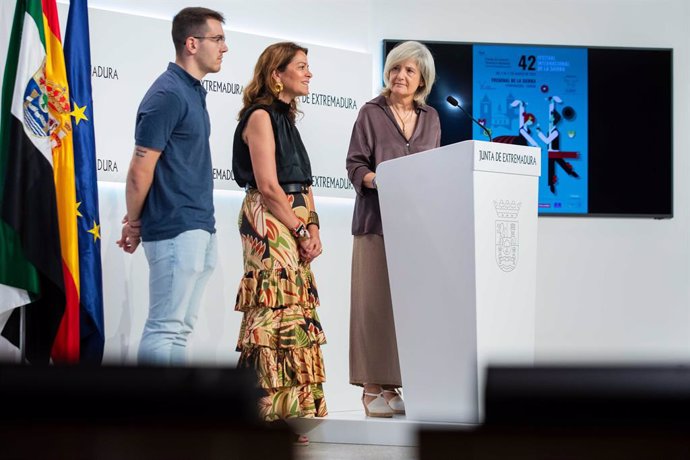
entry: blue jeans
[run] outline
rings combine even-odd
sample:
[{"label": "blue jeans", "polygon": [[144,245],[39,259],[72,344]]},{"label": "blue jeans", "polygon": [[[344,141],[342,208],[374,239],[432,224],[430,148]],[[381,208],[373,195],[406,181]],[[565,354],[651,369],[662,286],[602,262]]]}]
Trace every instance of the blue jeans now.
[{"label": "blue jeans", "polygon": [[149,265],[149,310],[138,352],[139,364],[172,365],[183,365],[187,362],[186,350],[187,342],[197,320],[201,297],[207,282],[217,262],[216,235],[203,230],[190,230],[182,233],[172,239],[144,242],[143,245]]}]

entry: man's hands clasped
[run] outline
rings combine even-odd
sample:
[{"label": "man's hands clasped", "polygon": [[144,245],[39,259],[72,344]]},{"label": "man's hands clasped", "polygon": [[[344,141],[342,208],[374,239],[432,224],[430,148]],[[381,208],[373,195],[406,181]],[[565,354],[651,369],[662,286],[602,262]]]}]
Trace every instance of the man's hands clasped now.
[{"label": "man's hands clasped", "polygon": [[131,220],[131,222],[126,214],[122,220],[123,226],[121,239],[116,242],[118,246],[128,253],[134,253],[141,242],[141,224],[140,220]]}]

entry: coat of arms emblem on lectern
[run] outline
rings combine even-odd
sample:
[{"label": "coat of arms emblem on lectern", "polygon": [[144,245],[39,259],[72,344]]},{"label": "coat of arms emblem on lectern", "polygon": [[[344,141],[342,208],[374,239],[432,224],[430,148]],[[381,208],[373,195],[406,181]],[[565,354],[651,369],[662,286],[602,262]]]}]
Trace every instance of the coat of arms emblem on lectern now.
[{"label": "coat of arms emblem on lectern", "polygon": [[513,200],[502,200],[493,202],[498,217],[495,222],[495,251],[497,264],[500,269],[505,272],[509,272],[515,269],[518,263],[519,249],[519,228],[518,215],[521,207],[521,203]]}]

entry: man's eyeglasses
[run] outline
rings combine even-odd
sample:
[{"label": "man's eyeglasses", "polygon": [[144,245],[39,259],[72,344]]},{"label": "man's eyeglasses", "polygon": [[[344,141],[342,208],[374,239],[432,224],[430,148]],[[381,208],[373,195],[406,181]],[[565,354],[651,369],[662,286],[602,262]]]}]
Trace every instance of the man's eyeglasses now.
[{"label": "man's eyeglasses", "polygon": [[193,38],[198,39],[207,39],[211,40],[217,44],[225,43],[226,37],[223,35],[219,35],[215,36],[193,36]]}]

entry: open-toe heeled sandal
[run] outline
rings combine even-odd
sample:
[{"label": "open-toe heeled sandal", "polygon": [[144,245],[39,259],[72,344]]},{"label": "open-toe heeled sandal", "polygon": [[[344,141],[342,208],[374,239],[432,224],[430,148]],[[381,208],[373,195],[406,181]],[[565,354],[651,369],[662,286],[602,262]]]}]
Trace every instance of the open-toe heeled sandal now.
[{"label": "open-toe heeled sandal", "polygon": [[[383,392],[377,393],[373,393],[363,392],[362,401],[364,406],[366,415],[370,417],[390,418],[395,414],[383,396]],[[376,398],[367,403],[365,397],[368,396],[372,396]]]},{"label": "open-toe heeled sandal", "polygon": [[295,432],[293,443],[297,446],[308,446],[309,444],[309,440],[307,436],[296,433]]},{"label": "open-toe heeled sandal", "polygon": [[402,398],[397,390],[383,390],[384,393],[391,393],[395,395],[386,401],[387,403],[395,414],[405,414],[405,407],[404,402]]}]

